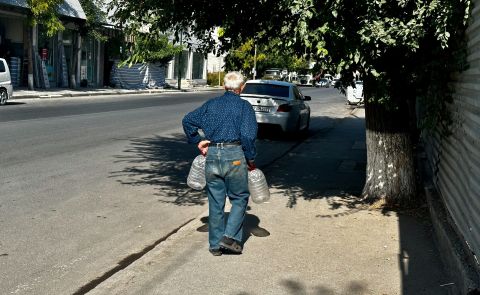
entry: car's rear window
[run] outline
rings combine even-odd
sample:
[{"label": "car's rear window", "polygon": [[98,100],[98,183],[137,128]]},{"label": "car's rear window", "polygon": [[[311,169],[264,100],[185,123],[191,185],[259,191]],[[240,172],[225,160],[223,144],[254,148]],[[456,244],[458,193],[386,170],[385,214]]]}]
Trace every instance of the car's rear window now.
[{"label": "car's rear window", "polygon": [[265,73],[268,75],[280,75],[280,72],[278,71],[271,70],[267,70]]},{"label": "car's rear window", "polygon": [[242,94],[251,94],[264,95],[282,97],[289,97],[289,86],[279,85],[269,84],[251,83],[247,83],[244,88],[242,92]]}]

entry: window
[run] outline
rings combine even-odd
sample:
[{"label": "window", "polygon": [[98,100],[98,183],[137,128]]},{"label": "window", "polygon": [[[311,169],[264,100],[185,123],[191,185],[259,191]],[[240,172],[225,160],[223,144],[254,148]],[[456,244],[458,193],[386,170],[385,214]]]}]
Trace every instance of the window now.
[{"label": "window", "polygon": [[201,53],[193,52],[192,72],[192,79],[203,79],[204,67],[204,55]]},{"label": "window", "polygon": [[[182,52],[182,58],[181,63],[182,67],[181,68],[181,78],[184,79],[186,78],[186,75],[188,67],[189,60],[188,55],[188,51],[183,50],[185,51]],[[176,79],[178,78],[179,58],[179,54],[177,54],[176,56],[175,54],[174,67],[174,79]]]},{"label": "window", "polygon": [[267,75],[280,75],[280,71],[276,70],[266,70],[265,73]]},{"label": "window", "polygon": [[2,73],[6,72],[6,70],[5,65],[3,61],[0,61],[0,73]]},{"label": "window", "polygon": [[282,97],[289,97],[289,86],[270,84],[251,83],[247,83],[244,88],[242,92],[244,94],[251,94],[264,95]]},{"label": "window", "polygon": [[303,100],[303,96],[300,92],[297,87],[295,87],[293,88],[295,99],[298,100]]}]

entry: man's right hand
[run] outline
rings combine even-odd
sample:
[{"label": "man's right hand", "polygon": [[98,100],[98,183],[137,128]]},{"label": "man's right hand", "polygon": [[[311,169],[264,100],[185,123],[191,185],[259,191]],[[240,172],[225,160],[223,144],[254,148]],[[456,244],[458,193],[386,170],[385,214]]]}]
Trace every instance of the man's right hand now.
[{"label": "man's right hand", "polygon": [[197,146],[200,151],[200,152],[204,157],[207,154],[208,150],[208,146],[210,142],[211,141],[205,140],[201,141],[200,141]]},{"label": "man's right hand", "polygon": [[256,169],[256,167],[255,162],[250,160],[251,161],[247,161],[247,167],[248,171],[251,171]]}]

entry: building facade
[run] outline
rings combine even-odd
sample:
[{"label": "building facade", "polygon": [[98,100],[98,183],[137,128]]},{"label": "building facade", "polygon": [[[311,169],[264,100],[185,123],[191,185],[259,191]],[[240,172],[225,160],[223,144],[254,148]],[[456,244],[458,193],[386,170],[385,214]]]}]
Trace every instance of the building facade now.
[{"label": "building facade", "polygon": [[168,64],[166,68],[166,83],[174,87],[178,87],[178,77],[180,72],[182,87],[190,87],[203,85],[207,85],[207,60],[203,53],[197,52],[193,49],[183,50],[182,54],[177,54]]},{"label": "building facade", "polygon": [[6,58],[11,68],[14,86],[25,87],[32,83],[37,88],[47,88],[87,86],[103,86],[104,58],[104,46],[99,41],[89,37],[81,36],[79,29],[86,21],[86,16],[78,0],[66,0],[57,9],[65,30],[48,37],[45,27],[41,25],[30,26],[27,21],[29,10],[26,0],[0,0],[0,56]]}]

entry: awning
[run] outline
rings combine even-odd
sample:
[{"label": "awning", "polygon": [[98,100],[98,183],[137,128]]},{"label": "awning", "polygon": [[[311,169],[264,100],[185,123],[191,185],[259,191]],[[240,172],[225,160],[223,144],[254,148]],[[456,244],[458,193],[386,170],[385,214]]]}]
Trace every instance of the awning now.
[{"label": "awning", "polygon": [[[65,0],[58,8],[58,14],[65,16],[85,20],[86,18],[85,12],[83,10],[79,1],[80,0]],[[26,0],[0,0],[0,4],[4,4],[9,6],[22,8],[29,9],[29,7]]]}]

